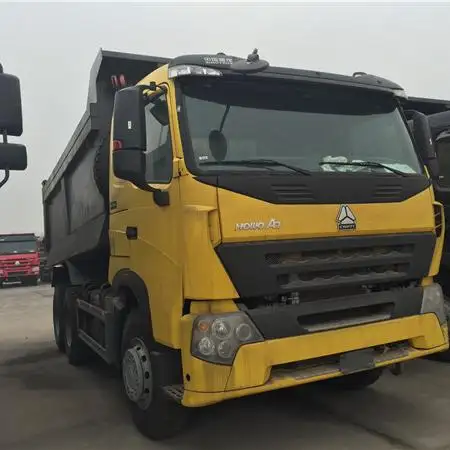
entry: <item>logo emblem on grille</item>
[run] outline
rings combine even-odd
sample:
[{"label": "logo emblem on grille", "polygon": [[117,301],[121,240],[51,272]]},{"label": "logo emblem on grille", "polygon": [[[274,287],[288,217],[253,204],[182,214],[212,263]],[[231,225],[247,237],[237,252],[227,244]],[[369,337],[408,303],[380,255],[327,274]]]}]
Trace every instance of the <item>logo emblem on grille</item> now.
[{"label": "logo emblem on grille", "polygon": [[19,266],[20,264],[19,260],[18,262],[17,260],[15,263],[16,266]]},{"label": "logo emblem on grille", "polygon": [[339,211],[337,218],[337,226],[339,231],[356,230],[356,218],[348,205],[341,205]]}]

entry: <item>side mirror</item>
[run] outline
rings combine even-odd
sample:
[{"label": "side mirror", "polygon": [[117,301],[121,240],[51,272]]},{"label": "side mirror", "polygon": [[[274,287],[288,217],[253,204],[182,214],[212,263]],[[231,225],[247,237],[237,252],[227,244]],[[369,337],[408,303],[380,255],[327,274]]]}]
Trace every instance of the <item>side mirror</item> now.
[{"label": "side mirror", "polygon": [[169,118],[167,102],[162,96],[166,92],[163,88],[159,91],[148,96],[143,92],[153,90],[146,86],[135,86],[118,91],[115,98],[113,125],[113,155],[113,171],[117,177],[131,182],[141,189],[148,191],[156,191],[150,184],[168,184],[172,177],[172,152],[169,129]]},{"label": "side mirror", "polygon": [[405,113],[410,116],[412,123],[412,133],[421,157],[426,165],[432,179],[437,179],[439,176],[439,167],[437,157],[433,143],[432,135],[428,119],[426,115],[417,111],[406,111]]},{"label": "side mirror", "polygon": [[27,156],[26,147],[20,144],[4,143],[0,145],[0,170],[21,171],[25,170],[27,167]]},{"label": "side mirror", "polygon": [[11,136],[21,136],[23,131],[21,96],[19,79],[15,76],[3,73],[0,65],[0,130]]},{"label": "side mirror", "polygon": [[144,155],[146,145],[145,138],[145,119],[144,110],[145,102],[142,86],[135,86],[122,89],[116,93],[115,97],[113,119],[113,134],[112,138],[113,152],[113,169],[114,173],[118,178],[130,181],[138,186],[145,184],[146,164],[145,153]]}]

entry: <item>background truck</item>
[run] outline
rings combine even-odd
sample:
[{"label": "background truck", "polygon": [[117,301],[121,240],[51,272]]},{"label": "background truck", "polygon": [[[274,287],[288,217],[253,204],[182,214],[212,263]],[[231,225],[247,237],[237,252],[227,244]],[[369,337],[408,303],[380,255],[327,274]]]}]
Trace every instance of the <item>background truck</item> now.
[{"label": "background truck", "polygon": [[7,282],[15,282],[19,281],[23,284],[36,286],[38,284],[40,268],[40,260],[36,236],[32,233],[19,233],[15,234],[0,234],[0,284]]},{"label": "background truck", "polygon": [[424,165],[436,177],[435,155],[425,114],[413,113],[414,136],[410,132],[399,101],[405,94],[399,85],[370,75],[348,76],[272,67],[254,52],[246,59],[225,55],[186,55],[171,59],[101,51],[92,68],[86,111],[52,173],[43,184],[45,243],[54,286],[53,317],[56,344],[72,364],[84,364],[95,354],[121,369],[124,389],[135,425],[142,433],[157,440],[177,433],[186,423],[189,409],[248,395],[324,380],[335,387],[363,388],[377,381],[385,367],[398,367],[402,362],[448,349],[448,335],[441,288],[433,280],[440,263],[443,241],[442,206],[436,201]]},{"label": "background truck", "polygon": [[[439,176],[434,179],[434,189],[436,197],[443,205],[447,225],[450,214],[450,101],[446,100],[426,98],[411,97],[403,102],[406,109],[413,109],[421,112],[427,115],[431,129],[432,136],[439,165]],[[440,269],[437,278],[443,289],[446,299],[446,310],[449,322],[450,322],[450,236],[447,232],[444,240],[443,255],[441,261]],[[450,360],[450,354],[446,352],[439,356],[444,359]]]}]

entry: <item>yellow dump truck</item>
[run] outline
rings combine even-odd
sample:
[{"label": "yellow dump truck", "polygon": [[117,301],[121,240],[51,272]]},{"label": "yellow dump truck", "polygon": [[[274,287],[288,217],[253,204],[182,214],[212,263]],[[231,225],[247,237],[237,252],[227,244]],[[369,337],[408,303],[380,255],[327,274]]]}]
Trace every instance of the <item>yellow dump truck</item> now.
[{"label": "yellow dump truck", "polygon": [[244,59],[227,55],[187,55],[170,59],[102,51],[92,67],[87,110],[51,175],[43,184],[46,247],[55,291],[53,304],[55,341],[73,365],[85,363],[95,354],[121,369],[123,384],[134,422],[142,433],[157,440],[180,432],[192,407],[200,407],[230,399],[320,381],[342,388],[362,388],[375,382],[386,368],[449,348],[441,287],[432,280],[440,264],[444,231],[442,206],[435,201],[430,179],[437,174],[426,116],[414,114],[414,137],[409,130],[399,99],[405,94],[401,87],[387,80],[361,73],[347,76],[270,66],[254,52]]}]

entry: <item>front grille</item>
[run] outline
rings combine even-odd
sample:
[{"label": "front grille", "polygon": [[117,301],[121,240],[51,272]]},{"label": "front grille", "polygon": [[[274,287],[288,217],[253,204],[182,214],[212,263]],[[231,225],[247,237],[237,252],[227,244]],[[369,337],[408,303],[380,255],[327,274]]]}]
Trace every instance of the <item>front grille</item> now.
[{"label": "front grille", "polygon": [[277,272],[276,278],[279,285],[284,289],[288,290],[305,289],[318,287],[325,288],[330,285],[341,286],[348,284],[358,285],[371,284],[377,284],[387,280],[391,281],[404,280],[409,272],[414,253],[414,245],[409,243],[402,245],[392,243],[392,245],[373,246],[372,248],[364,246],[349,248],[339,248],[332,250],[313,250],[292,254],[266,254],[266,260],[273,270]]},{"label": "front grille", "polygon": [[297,291],[302,294],[301,299],[309,292],[313,293],[331,289],[335,290],[368,286],[373,287],[394,283],[400,284],[417,281],[428,275],[436,240],[435,233],[411,233],[373,236],[352,236],[279,241],[222,244],[218,246],[217,252],[241,298],[287,293]]},{"label": "front grille", "polygon": [[291,203],[295,202],[308,203],[312,203],[316,200],[312,191],[309,187],[305,185],[295,184],[272,184],[272,189],[276,196],[278,203]]},{"label": "front grille", "polygon": [[401,196],[403,191],[403,187],[401,184],[397,185],[393,185],[385,184],[387,185],[380,184],[375,188],[374,195],[374,200],[379,201],[389,202],[394,201]]},{"label": "front grille", "polygon": [[[11,268],[17,267],[21,267],[28,266],[32,265],[30,260],[12,259],[13,260],[5,260],[0,263],[3,267],[13,267]],[[19,262],[19,264],[16,264],[16,262]]]},{"label": "front grille", "polygon": [[[345,284],[346,280],[363,284],[367,282],[380,282],[387,277],[391,280],[402,278],[407,274],[414,251],[414,246],[410,244],[398,245],[392,242],[392,245],[385,245],[370,247],[361,246],[361,247],[348,248],[309,250],[294,253],[274,254],[270,253],[265,256],[266,261],[277,273],[277,281],[283,288],[288,289],[306,288],[310,285],[333,283]],[[293,268],[287,273],[283,273],[283,269]]]}]

